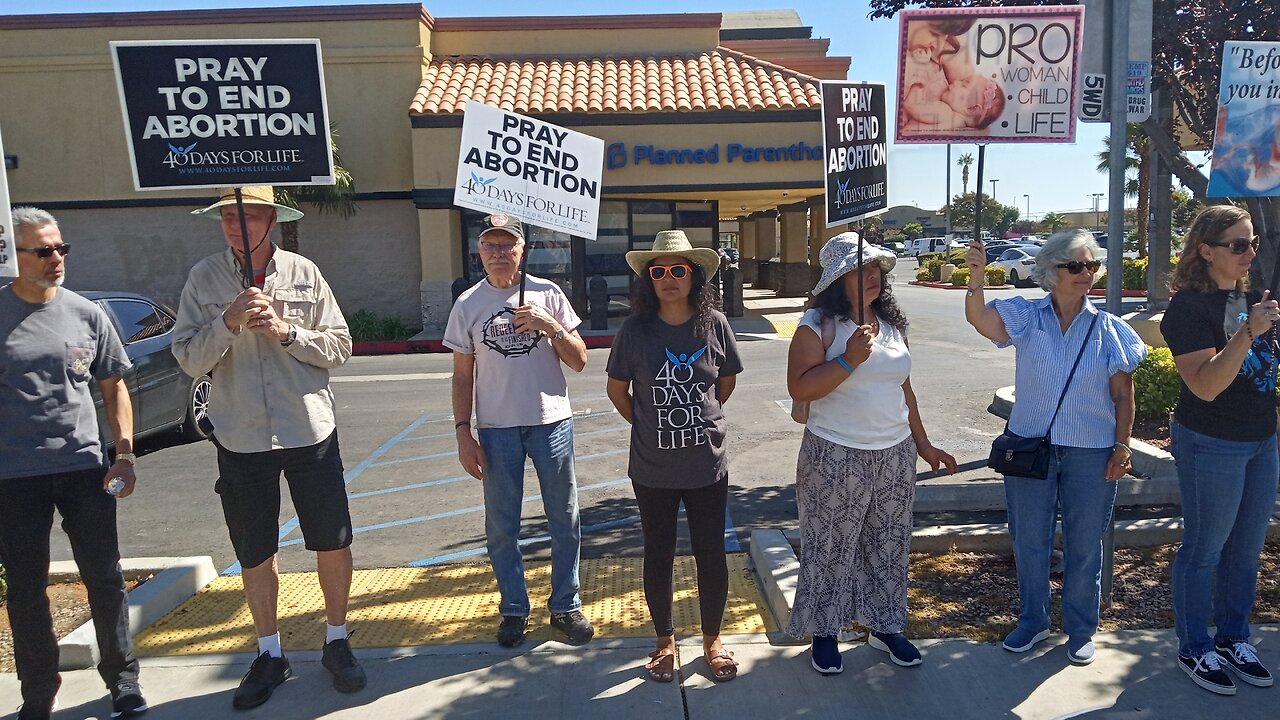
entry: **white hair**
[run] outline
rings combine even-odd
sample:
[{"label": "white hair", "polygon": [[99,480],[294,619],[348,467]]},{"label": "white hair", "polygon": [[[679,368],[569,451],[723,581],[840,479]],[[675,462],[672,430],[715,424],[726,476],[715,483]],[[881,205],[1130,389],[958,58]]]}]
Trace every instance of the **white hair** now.
[{"label": "white hair", "polygon": [[1102,250],[1091,233],[1081,229],[1068,229],[1050,236],[1044,243],[1036,257],[1036,262],[1030,277],[1044,290],[1051,291],[1055,289],[1058,280],[1057,265],[1075,260],[1080,249],[1088,249],[1096,260]]},{"label": "white hair", "polygon": [[11,210],[13,232],[16,238],[23,229],[28,227],[35,228],[50,226],[58,229],[58,224],[55,218],[45,210],[29,206],[18,206]]}]

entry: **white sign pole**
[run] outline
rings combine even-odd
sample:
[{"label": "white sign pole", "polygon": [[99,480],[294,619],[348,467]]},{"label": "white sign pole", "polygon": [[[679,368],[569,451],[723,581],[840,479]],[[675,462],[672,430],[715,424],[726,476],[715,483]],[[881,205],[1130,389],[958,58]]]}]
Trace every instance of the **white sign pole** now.
[{"label": "white sign pole", "polygon": [[[11,219],[10,199],[7,182],[7,170],[0,169],[0,277],[17,277],[18,272],[15,248],[17,244],[16,232],[10,227]],[[0,137],[0,157],[3,157],[3,141]]]}]

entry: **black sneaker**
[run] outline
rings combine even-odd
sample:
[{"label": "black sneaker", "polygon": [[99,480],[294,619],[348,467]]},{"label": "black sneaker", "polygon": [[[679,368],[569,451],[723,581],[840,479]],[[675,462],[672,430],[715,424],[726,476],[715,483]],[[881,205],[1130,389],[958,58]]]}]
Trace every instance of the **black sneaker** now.
[{"label": "black sneaker", "polygon": [[16,717],[17,720],[50,720],[53,712],[58,709],[58,702],[56,696],[53,699],[36,703],[23,703],[19,708]]},{"label": "black sneaker", "polygon": [[917,648],[901,633],[884,633],[872,632],[867,642],[873,648],[889,653],[893,663],[903,667],[908,667],[921,664],[922,658]]},{"label": "black sneaker", "polygon": [[148,709],[148,705],[142,694],[142,690],[137,680],[120,680],[111,691],[112,703],[113,707],[110,718],[122,718],[133,717],[145,713]]},{"label": "black sneaker", "polygon": [[1250,644],[1246,642],[1219,641],[1216,645],[1216,652],[1223,665],[1232,671],[1247,683],[1259,687],[1269,687],[1273,685],[1274,681],[1272,674],[1260,663],[1255,648]]},{"label": "black sneaker", "polygon": [[248,709],[259,706],[267,701],[275,688],[285,682],[291,675],[291,668],[286,657],[272,657],[268,652],[263,652],[253,662],[234,694],[233,705],[236,709]]},{"label": "black sneaker", "polygon": [[528,619],[524,616],[503,616],[497,632],[497,642],[504,647],[514,647],[519,645],[525,640],[525,632],[528,626]]},{"label": "black sneaker", "polygon": [[572,644],[583,644],[591,640],[594,635],[594,628],[579,609],[564,613],[552,613],[550,623],[552,627],[564,633]]},{"label": "black sneaker", "polygon": [[339,692],[348,693],[353,693],[365,688],[367,683],[366,674],[356,659],[351,649],[348,638],[329,641],[323,646],[322,664],[333,676],[333,685]]},{"label": "black sneaker", "polygon": [[1235,695],[1237,691],[1235,684],[1222,668],[1222,664],[1216,652],[1209,652],[1197,658],[1188,657],[1179,655],[1178,660],[1180,666],[1191,678],[1199,686],[1211,692],[1223,695]]}]

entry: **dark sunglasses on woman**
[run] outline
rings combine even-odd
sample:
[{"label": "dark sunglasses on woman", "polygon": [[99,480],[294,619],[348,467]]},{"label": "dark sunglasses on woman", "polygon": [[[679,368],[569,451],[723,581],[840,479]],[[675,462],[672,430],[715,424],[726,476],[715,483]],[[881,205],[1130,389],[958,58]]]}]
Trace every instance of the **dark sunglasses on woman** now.
[{"label": "dark sunglasses on woman", "polygon": [[20,252],[34,253],[39,259],[47,259],[51,257],[56,250],[62,257],[66,257],[69,253],[70,245],[63,242],[62,244],[41,246],[37,248],[14,248]]},{"label": "dark sunglasses on woman", "polygon": [[1229,248],[1232,253],[1237,255],[1241,255],[1251,248],[1256,252],[1260,245],[1260,237],[1256,235],[1251,238],[1245,237],[1240,237],[1225,241],[1205,241],[1205,244],[1216,247],[1224,247]]},{"label": "dark sunglasses on woman", "polygon": [[650,266],[649,273],[653,280],[659,280],[665,277],[669,271],[672,278],[679,279],[683,279],[691,270],[691,266],[684,264],[677,264],[668,266],[658,265]]},{"label": "dark sunglasses on woman", "polygon": [[1101,260],[1080,261],[1074,260],[1069,262],[1058,264],[1056,268],[1066,269],[1071,275],[1078,275],[1086,268],[1092,273],[1098,272],[1102,264]]}]

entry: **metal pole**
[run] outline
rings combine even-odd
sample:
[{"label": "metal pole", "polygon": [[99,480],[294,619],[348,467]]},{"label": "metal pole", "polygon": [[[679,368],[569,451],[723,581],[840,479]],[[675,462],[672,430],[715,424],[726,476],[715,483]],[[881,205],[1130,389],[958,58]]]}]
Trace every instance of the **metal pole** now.
[{"label": "metal pole", "polygon": [[242,239],[244,257],[242,263],[243,276],[242,284],[246,289],[254,286],[255,274],[251,255],[252,249],[250,244],[244,210],[243,195],[240,187],[235,187],[234,192]]},{"label": "metal pole", "polygon": [[1113,2],[1111,9],[1111,46],[1112,52],[1108,85],[1110,112],[1110,168],[1108,206],[1109,210],[1108,239],[1106,310],[1119,316],[1121,310],[1124,237],[1125,162],[1127,152],[1127,72],[1129,21],[1128,2]]},{"label": "metal pole", "polygon": [[996,200],[996,185],[999,181],[999,179],[993,179],[989,181],[992,184],[993,188],[991,195],[991,200]]},{"label": "metal pole", "polygon": [[858,280],[857,284],[858,322],[860,326],[865,324],[864,309],[864,282],[862,270],[863,268],[863,256],[864,242],[863,233],[858,233]]},{"label": "metal pole", "polygon": [[973,239],[981,242],[981,219],[982,197],[981,188],[983,184],[983,178],[985,154],[985,145],[978,145],[977,176],[975,196],[974,223],[974,234]]},{"label": "metal pole", "polygon": [[1030,222],[1031,218],[1030,209],[1030,199],[1029,194],[1024,194],[1023,196],[1026,200],[1026,206],[1027,212],[1026,217],[1026,221]]}]

